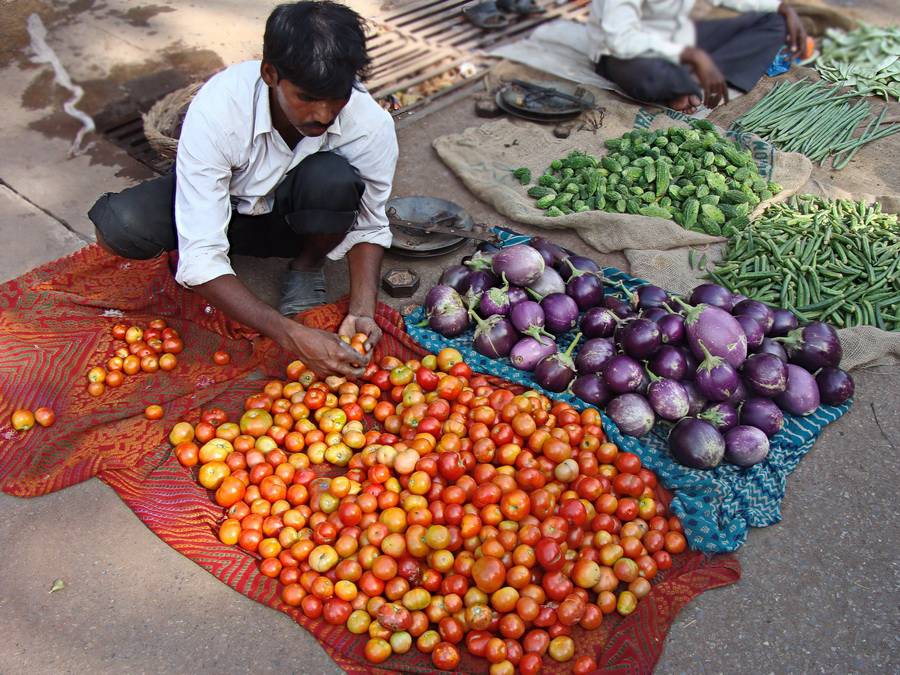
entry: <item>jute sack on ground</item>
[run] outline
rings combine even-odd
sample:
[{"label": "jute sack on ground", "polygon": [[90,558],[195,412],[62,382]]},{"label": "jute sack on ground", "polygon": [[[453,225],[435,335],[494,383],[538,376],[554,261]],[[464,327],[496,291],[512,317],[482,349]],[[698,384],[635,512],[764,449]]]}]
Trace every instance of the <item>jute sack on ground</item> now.
[{"label": "jute sack on ground", "polygon": [[[688,125],[690,118],[675,112],[656,108],[644,108],[627,103],[606,91],[591,89],[602,111],[602,126],[595,130],[589,121],[600,118],[600,112],[585,113],[584,128],[575,131],[566,139],[555,138],[547,126],[521,121],[500,120],[435,139],[433,146],[442,160],[476,196],[485,201],[510,220],[549,229],[575,228],[584,240],[600,252],[612,252],[627,249],[663,249],[712,243],[723,239],[683,229],[673,221],[636,215],[591,211],[551,218],[539,209],[510,171],[518,167],[528,167],[534,176],[542,174],[552,161],[576,149],[596,155],[605,154],[604,140],[617,137],[634,128],[656,129]],[[800,154],[775,152],[771,145],[754,136],[744,135],[735,138],[743,145],[751,149],[763,176],[782,185],[784,189],[774,199],[781,200],[796,192],[809,179],[811,168],[809,160]],[[541,77],[547,80],[547,75],[517,66],[504,71],[507,76]]]},{"label": "jute sack on ground", "polygon": [[[665,250],[626,250],[625,255],[629,262],[632,274],[677,293],[686,293],[703,280],[701,270],[692,269],[689,263],[689,252],[693,247],[695,261],[702,255],[706,256],[709,268],[721,257],[724,247],[721,242],[707,246],[673,248]],[[900,333],[881,330],[873,326],[860,326],[838,330],[844,353],[841,366],[847,370],[860,367],[900,363]],[[813,180],[804,187],[804,192],[830,198],[865,200],[868,204],[877,200],[885,211],[900,213],[900,196],[876,196],[860,193],[853,194],[830,185]]]}]

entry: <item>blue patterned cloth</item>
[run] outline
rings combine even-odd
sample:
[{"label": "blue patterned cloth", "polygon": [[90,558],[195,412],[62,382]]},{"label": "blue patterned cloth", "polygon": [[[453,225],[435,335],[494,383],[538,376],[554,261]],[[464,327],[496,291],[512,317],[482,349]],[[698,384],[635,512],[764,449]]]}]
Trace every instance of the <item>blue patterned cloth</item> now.
[{"label": "blue patterned cloth", "polygon": [[[623,434],[607,416],[603,415],[604,429],[609,439],[621,448],[639,455],[644,465],[655,472],[665,487],[673,492],[672,510],[682,520],[691,548],[709,552],[735,551],[744,543],[749,527],[763,527],[779,522],[781,518],[780,504],[784,496],[787,477],[811,448],[824,427],[842,416],[849,408],[849,403],[841,406],[822,406],[809,416],[799,417],[786,414],[784,428],[770,439],[770,453],[765,461],[752,467],[742,468],[724,462],[714,470],[696,470],[677,464],[667,449],[668,424],[658,423],[647,436],[637,438]],[[419,307],[406,318],[407,331],[414,340],[433,353],[447,346],[458,348],[474,371],[494,375],[542,392],[557,400],[563,400],[580,409],[588,406],[573,394],[546,392],[534,382],[530,373],[516,369],[507,359],[497,360],[483,356],[472,349],[472,330],[455,338],[446,338],[422,325],[424,318],[423,308]],[[611,282],[620,282],[631,291],[647,283],[613,268],[604,268],[603,273]],[[497,228],[504,245],[526,243],[530,238]],[[560,351],[571,342],[573,334],[559,337]]]}]

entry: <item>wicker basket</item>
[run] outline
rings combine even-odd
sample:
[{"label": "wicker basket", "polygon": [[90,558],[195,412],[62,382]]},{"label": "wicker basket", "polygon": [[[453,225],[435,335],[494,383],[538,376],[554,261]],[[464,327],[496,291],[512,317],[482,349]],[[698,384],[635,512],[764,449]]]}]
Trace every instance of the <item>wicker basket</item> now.
[{"label": "wicker basket", "polygon": [[161,156],[168,159],[174,159],[177,151],[178,139],[181,124],[189,104],[204,82],[196,82],[170,93],[155,103],[149,111],[142,116],[145,136],[153,149]]}]

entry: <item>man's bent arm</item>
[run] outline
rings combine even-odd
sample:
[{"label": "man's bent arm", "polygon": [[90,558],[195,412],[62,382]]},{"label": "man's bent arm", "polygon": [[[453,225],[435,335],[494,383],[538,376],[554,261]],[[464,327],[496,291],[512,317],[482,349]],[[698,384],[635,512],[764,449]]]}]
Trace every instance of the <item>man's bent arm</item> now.
[{"label": "man's bent arm", "polygon": [[377,300],[381,265],[385,249],[376,244],[362,242],[357,244],[349,251],[347,258],[350,275],[350,298],[349,313],[355,316],[373,317]]}]

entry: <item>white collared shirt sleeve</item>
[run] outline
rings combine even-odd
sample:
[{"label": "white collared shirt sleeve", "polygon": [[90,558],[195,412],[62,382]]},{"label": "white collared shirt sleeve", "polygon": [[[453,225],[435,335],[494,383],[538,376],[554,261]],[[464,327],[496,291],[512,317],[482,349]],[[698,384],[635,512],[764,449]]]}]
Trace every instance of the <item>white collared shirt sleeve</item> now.
[{"label": "white collared shirt sleeve", "polygon": [[358,216],[353,227],[339,245],[329,252],[327,258],[337,260],[345,256],[354,245],[365,242],[388,248],[391,244],[392,236],[385,211],[385,205],[391,193],[394,174],[398,158],[398,146],[393,120],[388,113],[379,109],[383,121],[371,133],[355,142],[352,147],[339,148],[338,152],[355,168],[366,186],[360,202]]},{"label": "white collared shirt sleeve", "polygon": [[229,189],[233,165],[228,151],[221,146],[228,141],[221,130],[210,124],[211,114],[205,109],[213,102],[206,99],[201,91],[190,107],[183,124],[176,157],[175,218],[179,255],[175,281],[186,287],[197,286],[223,275],[235,275],[228,256],[229,248],[227,233],[232,211]]},{"label": "white collared shirt sleeve", "polygon": [[680,62],[680,56],[686,45],[668,39],[658,31],[649,29],[642,23],[642,0],[593,0],[592,9],[593,19],[599,26],[602,37],[611,55],[621,59],[630,59],[640,57],[660,57],[675,63]]},{"label": "white collared shirt sleeve", "polygon": [[781,4],[781,0],[710,0],[711,5],[725,7],[740,12],[776,12]]}]

